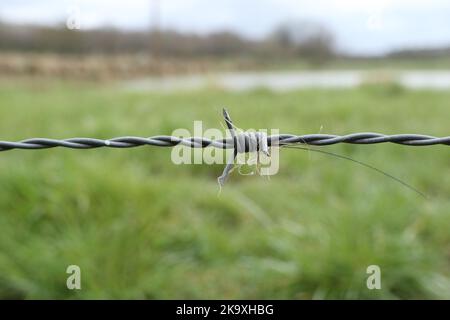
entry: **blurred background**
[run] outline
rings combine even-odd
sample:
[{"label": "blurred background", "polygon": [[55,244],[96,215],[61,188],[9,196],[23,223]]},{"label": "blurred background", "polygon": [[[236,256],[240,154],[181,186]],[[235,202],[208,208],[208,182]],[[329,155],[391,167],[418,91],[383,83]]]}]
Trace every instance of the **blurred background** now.
[{"label": "blurred background", "polygon": [[[394,145],[337,145],[322,148],[361,160],[403,179],[429,196],[427,200],[387,178],[349,162],[302,150],[281,150],[279,173],[268,181],[263,177],[233,175],[219,196],[216,179],[223,169],[221,165],[176,165],[171,162],[169,149],[145,147],[132,149],[9,151],[0,153],[0,298],[95,298],[200,298],[369,299],[450,298],[450,183],[448,150],[442,146],[416,148]],[[3,0],[0,5],[0,140],[20,140],[31,137],[65,138],[83,136],[107,139],[123,135],[147,136],[169,134],[177,128],[193,129],[193,120],[204,120],[204,128],[221,128],[221,110],[225,105],[240,128],[277,128],[283,133],[316,133],[345,134],[353,132],[412,133],[449,136],[450,60],[450,3],[443,0],[420,1],[392,0],[377,1],[289,0],[210,1],[202,0],[55,1]],[[69,290],[66,286],[66,267],[74,264],[80,266],[82,290]],[[382,273],[382,290],[369,290],[366,285],[368,265],[379,265]]]}]

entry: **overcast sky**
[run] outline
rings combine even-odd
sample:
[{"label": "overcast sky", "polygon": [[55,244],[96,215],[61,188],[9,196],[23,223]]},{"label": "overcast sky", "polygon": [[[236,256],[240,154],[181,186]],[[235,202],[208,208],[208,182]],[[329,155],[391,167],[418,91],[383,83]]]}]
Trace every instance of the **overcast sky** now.
[{"label": "overcast sky", "polygon": [[374,54],[381,53],[394,48],[407,47],[432,47],[450,45],[450,0],[444,0],[125,0],[53,0],[0,0],[0,19],[20,23],[52,24],[64,21],[71,15],[76,15],[75,7],[80,11],[79,20],[82,28],[91,28],[106,24],[129,29],[147,28],[155,21],[151,11],[159,7],[160,24],[165,28],[173,28],[181,31],[207,33],[215,30],[230,29],[252,38],[262,37],[283,21],[310,20],[319,22],[329,27],[335,34],[340,49],[352,53]]}]

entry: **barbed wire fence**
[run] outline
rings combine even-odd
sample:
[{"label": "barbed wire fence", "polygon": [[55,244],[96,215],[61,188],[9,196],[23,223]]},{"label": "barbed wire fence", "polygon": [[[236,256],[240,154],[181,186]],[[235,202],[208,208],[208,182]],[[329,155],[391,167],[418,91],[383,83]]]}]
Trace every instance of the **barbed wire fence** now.
[{"label": "barbed wire fence", "polygon": [[[223,173],[218,179],[220,186],[224,184],[233,167],[237,153],[262,152],[269,156],[268,147],[298,147],[302,145],[313,146],[326,146],[341,143],[365,145],[369,144],[390,143],[408,146],[424,146],[441,145],[450,146],[450,136],[440,137],[418,134],[401,134],[387,135],[379,133],[365,132],[343,135],[321,134],[307,134],[303,135],[283,134],[269,136],[261,132],[242,132],[238,133],[227,111],[223,108],[223,115],[228,129],[231,134],[231,138],[213,140],[203,137],[190,137],[186,138],[173,136],[159,135],[146,138],[133,136],[118,137],[106,140],[93,138],[72,138],[64,139],[32,138],[16,142],[10,141],[0,141],[0,152],[18,149],[33,150],[59,147],[77,149],[90,149],[106,147],[111,148],[131,148],[143,146],[170,147],[181,145],[193,148],[203,148],[212,147],[222,149],[234,149],[233,158],[229,159]],[[419,193],[423,194],[395,177],[365,163],[343,156],[317,150],[313,150],[350,160],[380,172]]]},{"label": "barbed wire fence", "polygon": [[[212,140],[201,137],[179,138],[181,137],[159,135],[146,138],[131,136],[118,137],[106,140],[91,138],[72,138],[59,140],[55,139],[41,138],[32,138],[16,142],[6,141],[0,141],[0,151],[6,151],[14,149],[45,149],[59,147],[78,149],[90,149],[103,147],[116,148],[130,148],[143,146],[172,147],[180,144],[186,146],[194,148],[201,148],[212,147],[224,149],[229,149],[234,148],[233,139]],[[450,136],[446,137],[436,137],[427,135],[415,134],[402,134],[388,135],[366,132],[368,133],[355,133],[341,136],[328,134],[308,134],[302,135],[286,134],[282,134],[274,136],[267,136],[267,142],[268,146],[276,146],[298,144],[306,144],[316,146],[323,146],[341,143],[354,144],[366,144],[393,143],[402,145],[413,146],[450,145]],[[251,139],[249,135],[244,135],[247,145]]]}]

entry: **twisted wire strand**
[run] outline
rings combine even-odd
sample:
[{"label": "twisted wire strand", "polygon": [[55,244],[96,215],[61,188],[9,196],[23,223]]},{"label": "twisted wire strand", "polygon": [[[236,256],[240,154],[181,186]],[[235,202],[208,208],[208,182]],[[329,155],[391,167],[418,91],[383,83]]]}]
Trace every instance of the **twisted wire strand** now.
[{"label": "twisted wire strand", "polygon": [[[229,149],[234,148],[233,139],[212,140],[201,137],[179,138],[181,137],[159,135],[147,138],[130,136],[119,137],[106,140],[91,138],[72,138],[59,140],[55,139],[39,138],[32,138],[16,142],[6,141],[0,141],[0,151],[5,151],[15,149],[44,149],[58,147],[77,149],[90,149],[103,147],[118,148],[132,148],[146,145],[162,147],[172,147],[178,145],[182,145],[194,148],[200,148],[213,147],[221,149]],[[446,137],[436,137],[427,135],[413,134],[408,134],[386,135],[378,133],[369,133],[355,133],[341,136],[337,135],[323,134],[312,134],[300,135],[286,134],[267,136],[267,142],[268,146],[280,146],[300,144],[305,144],[319,146],[331,145],[340,143],[355,144],[367,144],[390,143],[411,146],[450,145],[450,136]],[[243,135],[244,143],[249,146],[252,142],[247,135]]]}]

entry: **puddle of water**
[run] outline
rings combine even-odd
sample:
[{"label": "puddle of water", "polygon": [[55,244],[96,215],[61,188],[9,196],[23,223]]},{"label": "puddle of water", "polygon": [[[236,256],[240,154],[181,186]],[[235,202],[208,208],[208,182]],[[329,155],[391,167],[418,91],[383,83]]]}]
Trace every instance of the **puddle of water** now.
[{"label": "puddle of water", "polygon": [[450,89],[450,71],[438,71],[416,70],[392,72],[351,70],[345,71],[313,71],[279,72],[240,72],[182,76],[154,77],[130,81],[125,84],[126,90],[139,91],[168,91],[189,90],[214,87],[232,91],[241,91],[259,88],[265,88],[276,91],[283,91],[306,88],[351,88],[367,83],[397,83],[409,89],[434,89],[441,90]]}]

